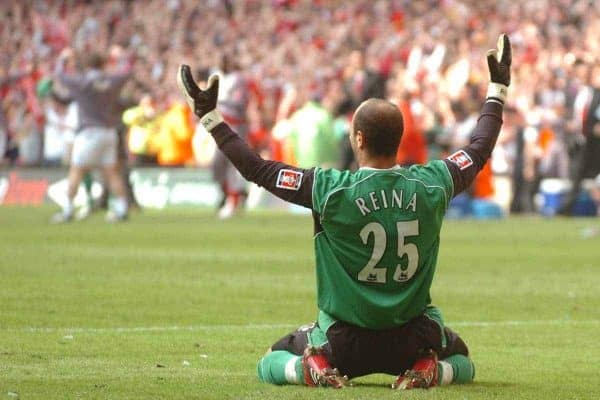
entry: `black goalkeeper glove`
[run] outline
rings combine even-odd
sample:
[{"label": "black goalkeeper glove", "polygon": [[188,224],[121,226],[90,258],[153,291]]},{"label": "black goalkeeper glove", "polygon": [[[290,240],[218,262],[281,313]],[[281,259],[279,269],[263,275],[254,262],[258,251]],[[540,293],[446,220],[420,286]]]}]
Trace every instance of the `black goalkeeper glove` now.
[{"label": "black goalkeeper glove", "polygon": [[507,94],[508,87],[510,84],[511,79],[510,74],[510,68],[512,60],[512,55],[510,41],[506,34],[501,34],[497,43],[497,48],[488,50],[487,55],[487,60],[491,81],[488,87],[487,98],[488,100],[497,102],[504,104]]},{"label": "black goalkeeper glove", "polygon": [[219,84],[219,77],[216,73],[210,76],[205,90],[200,89],[194,80],[189,66],[184,64],[179,66],[177,74],[177,81],[178,85],[185,96],[188,103],[195,115],[199,117],[202,125],[209,131],[223,121],[222,117],[216,109],[218,96]]}]

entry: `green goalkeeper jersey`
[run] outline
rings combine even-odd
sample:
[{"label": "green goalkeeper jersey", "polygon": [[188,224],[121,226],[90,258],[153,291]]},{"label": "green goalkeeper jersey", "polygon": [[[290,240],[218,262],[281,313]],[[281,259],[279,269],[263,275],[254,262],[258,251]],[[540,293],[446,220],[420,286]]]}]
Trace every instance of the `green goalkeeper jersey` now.
[{"label": "green goalkeeper jersey", "polygon": [[330,320],[337,319],[366,328],[377,329],[398,326],[427,311],[430,304],[430,289],[436,266],[443,217],[453,193],[452,177],[444,161],[433,161],[424,166],[418,165],[408,168],[375,169],[362,168],[355,172],[315,168],[312,196],[313,209],[319,214],[322,230],[315,235],[318,307]]}]

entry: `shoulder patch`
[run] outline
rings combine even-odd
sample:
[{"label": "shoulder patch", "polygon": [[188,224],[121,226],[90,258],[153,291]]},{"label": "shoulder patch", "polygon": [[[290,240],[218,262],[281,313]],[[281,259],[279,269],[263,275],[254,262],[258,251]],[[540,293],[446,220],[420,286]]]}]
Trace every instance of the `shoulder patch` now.
[{"label": "shoulder patch", "polygon": [[459,167],[460,170],[463,170],[473,165],[473,162],[469,155],[463,150],[459,150],[447,158],[450,161]]},{"label": "shoulder patch", "polygon": [[303,173],[295,170],[287,169],[281,169],[278,174],[276,185],[277,188],[292,190],[298,191],[301,185]]}]

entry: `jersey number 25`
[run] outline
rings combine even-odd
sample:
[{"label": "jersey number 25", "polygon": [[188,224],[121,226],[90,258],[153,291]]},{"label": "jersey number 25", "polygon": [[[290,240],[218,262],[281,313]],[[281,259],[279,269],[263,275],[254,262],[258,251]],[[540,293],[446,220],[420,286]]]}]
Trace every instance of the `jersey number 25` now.
[{"label": "jersey number 25", "polygon": [[[387,267],[376,267],[383,256],[385,252],[387,244],[387,236],[383,226],[377,222],[371,222],[364,226],[360,233],[363,244],[367,245],[371,234],[373,235],[373,248],[370,260],[358,274],[358,281],[378,283],[386,283],[387,279]],[[419,233],[419,224],[417,219],[410,221],[401,221],[396,223],[398,242],[397,254],[400,259],[406,254],[408,260],[407,266],[403,268],[398,262],[392,279],[398,282],[405,282],[412,278],[418,268],[419,255],[417,246],[412,243],[405,243],[405,238],[411,236],[417,236]]]}]

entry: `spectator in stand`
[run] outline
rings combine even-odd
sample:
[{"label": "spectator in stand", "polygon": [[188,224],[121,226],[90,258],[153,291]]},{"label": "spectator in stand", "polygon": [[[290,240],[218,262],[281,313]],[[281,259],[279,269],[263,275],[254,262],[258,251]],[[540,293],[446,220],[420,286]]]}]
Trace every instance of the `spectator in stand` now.
[{"label": "spectator in stand", "polygon": [[[0,69],[0,98],[3,110],[5,133],[5,150],[2,156],[5,156],[9,164],[15,164],[19,163],[19,146],[22,138],[29,136],[33,128],[32,120],[33,114],[26,113],[26,108],[22,105],[27,104],[27,92],[21,88],[22,83],[31,71],[30,67],[25,68],[17,72],[11,71],[10,65],[4,64],[2,69]],[[25,148],[21,152],[27,154],[32,154]]]},{"label": "spectator in stand", "polygon": [[503,137],[498,140],[497,147],[502,149],[506,164],[506,173],[511,175],[512,181],[512,197],[510,201],[510,213],[529,213],[534,211],[535,179],[536,179],[535,164],[535,156],[534,156],[536,145],[535,140],[536,132],[525,129],[524,122],[517,110],[511,107],[507,107],[504,112]]},{"label": "spectator in stand", "polygon": [[145,94],[141,99],[138,105],[127,109],[123,114],[123,123],[128,127],[127,138],[128,148],[134,165],[139,166],[147,166],[156,165],[158,151],[156,142],[161,118],[159,117],[157,108],[152,98],[149,94]]},{"label": "spectator in stand", "polygon": [[156,137],[153,142],[157,149],[157,156],[158,164],[162,166],[185,166],[193,161],[192,139],[194,132],[194,128],[189,107],[182,103],[178,97],[172,94],[166,94],[163,101],[165,105],[165,110],[158,120]]},{"label": "spectator in stand", "polygon": [[339,159],[338,152],[339,145],[336,140],[334,132],[333,117],[331,110],[326,109],[324,105],[328,103],[329,98],[323,99],[326,93],[320,93],[318,89],[312,89],[313,93],[309,96],[303,95],[299,95],[305,98],[309,97],[302,107],[291,115],[289,127],[289,138],[294,154],[296,163],[295,164],[302,168],[307,168],[314,165],[328,167],[334,166]]},{"label": "spectator in stand", "polygon": [[[378,98],[383,99],[387,96],[385,92],[386,78],[376,68],[373,64],[379,59],[376,57],[369,58],[371,63],[368,67],[365,64],[364,56],[361,50],[353,50],[348,57],[348,64],[343,72],[343,98],[337,108],[336,114],[349,117],[354,110],[364,101],[370,98]],[[345,139],[341,143],[341,158],[340,169],[348,169],[354,164],[354,155],[350,143],[349,138],[346,133]],[[319,164],[310,164],[313,165],[321,165]]]},{"label": "spectator in stand", "polygon": [[3,163],[4,157],[6,153],[7,149],[8,141],[8,134],[7,130],[6,121],[3,110],[0,107],[0,167]]},{"label": "spectator in stand", "polygon": [[[415,84],[407,105],[420,132],[434,145],[433,153],[452,151],[456,144],[468,137],[468,128],[472,123],[472,101],[481,97],[485,86],[486,68],[478,56],[499,32],[508,32],[513,40],[515,59],[513,96],[510,103],[524,123],[527,134],[542,150],[538,155],[542,176],[562,175],[565,168],[565,151],[578,147],[582,124],[572,123],[584,113],[576,99],[582,85],[581,68],[600,63],[600,9],[595,2],[587,0],[540,0],[529,2],[457,0],[453,1],[429,0],[414,2],[404,0],[308,1],[238,1],[154,0],[142,1],[109,0],[102,2],[40,0],[35,2],[13,1],[3,3],[3,23],[0,29],[0,80],[10,76],[10,84],[2,84],[0,95],[8,132],[11,157],[20,162],[16,156],[19,145],[23,154],[35,154],[26,147],[36,142],[32,132],[41,132],[41,109],[34,94],[35,83],[49,72],[62,48],[70,45],[81,51],[109,54],[116,44],[135,56],[134,75],[147,87],[123,89],[138,103],[144,93],[149,93],[155,103],[161,102],[162,93],[176,92],[173,76],[177,62],[183,59],[206,70],[220,68],[222,56],[235,54],[239,69],[261,95],[261,107],[257,119],[260,129],[269,130],[283,117],[287,118],[304,103],[281,105],[290,98],[289,93],[307,91],[314,80],[327,79],[346,90],[340,90],[350,102],[369,96],[401,99],[395,95],[392,82],[399,70],[404,71],[406,81]],[[346,157],[342,166],[349,166],[353,159]],[[423,158],[408,154],[413,163]],[[274,121],[277,108],[285,111]]]},{"label": "spectator in stand", "polygon": [[585,140],[575,172],[573,180],[573,186],[559,212],[564,215],[571,215],[573,206],[580,191],[583,179],[588,178],[594,178],[600,174],[600,63],[591,68],[589,77],[590,83],[588,90],[586,92],[585,111],[582,123],[582,132]]},{"label": "spectator in stand", "polygon": [[4,75],[5,71],[0,69],[0,166],[4,164],[6,153],[7,155],[9,141],[8,122],[4,111],[5,107],[4,103],[4,99],[6,91],[6,85],[5,81],[6,79]]}]

